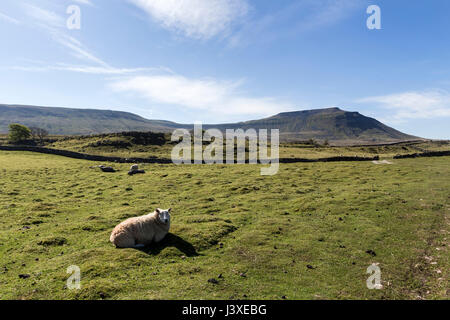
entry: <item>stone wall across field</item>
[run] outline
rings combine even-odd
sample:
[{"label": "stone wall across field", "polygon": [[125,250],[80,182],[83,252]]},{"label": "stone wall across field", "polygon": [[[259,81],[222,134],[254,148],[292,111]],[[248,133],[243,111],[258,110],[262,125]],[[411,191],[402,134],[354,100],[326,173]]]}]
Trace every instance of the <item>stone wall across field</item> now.
[{"label": "stone wall across field", "polygon": [[398,155],[394,156],[394,159],[404,159],[408,158],[427,157],[435,157],[446,156],[450,156],[450,151],[432,151],[434,152],[415,153],[414,154]]},{"label": "stone wall across field", "polygon": [[0,150],[9,151],[25,151],[56,155],[72,158],[93,161],[109,162],[124,163],[172,163],[171,159],[153,158],[128,158],[112,157],[96,155],[92,155],[75,152],[64,150],[32,146],[4,146],[0,146]]}]

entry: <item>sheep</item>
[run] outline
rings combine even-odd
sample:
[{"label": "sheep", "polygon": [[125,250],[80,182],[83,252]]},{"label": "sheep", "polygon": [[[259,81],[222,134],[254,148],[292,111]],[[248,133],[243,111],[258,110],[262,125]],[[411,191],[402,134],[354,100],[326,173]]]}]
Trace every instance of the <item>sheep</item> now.
[{"label": "sheep", "polygon": [[100,169],[104,172],[108,172],[113,173],[117,171],[113,168],[112,167],[100,166]]},{"label": "sheep", "polygon": [[115,227],[110,236],[110,241],[118,248],[142,248],[154,242],[159,242],[168,234],[170,227],[170,217],[171,208],[164,210],[157,208],[154,212],[147,215],[127,219]]},{"label": "sheep", "polygon": [[96,166],[91,166],[90,168],[92,169],[99,168],[104,172],[116,172],[116,170],[114,168],[105,166],[106,165],[98,165]]},{"label": "sheep", "polygon": [[139,166],[137,164],[133,164],[135,165],[132,165],[128,173],[128,175],[141,174],[145,173],[145,171],[143,170],[139,170]]}]

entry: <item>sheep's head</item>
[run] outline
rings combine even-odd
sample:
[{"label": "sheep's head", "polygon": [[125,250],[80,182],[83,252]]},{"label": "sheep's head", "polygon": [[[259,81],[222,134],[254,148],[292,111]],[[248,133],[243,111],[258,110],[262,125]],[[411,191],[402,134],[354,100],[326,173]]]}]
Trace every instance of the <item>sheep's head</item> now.
[{"label": "sheep's head", "polygon": [[170,213],[172,209],[170,208],[166,210],[161,209],[157,208],[156,211],[156,212],[161,223],[163,223],[167,225],[170,223],[170,219],[171,219]]}]

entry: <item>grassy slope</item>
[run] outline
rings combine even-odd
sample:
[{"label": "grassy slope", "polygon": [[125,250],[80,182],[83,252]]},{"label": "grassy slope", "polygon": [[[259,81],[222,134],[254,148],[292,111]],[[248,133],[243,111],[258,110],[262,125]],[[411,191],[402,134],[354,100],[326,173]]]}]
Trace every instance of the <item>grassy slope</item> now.
[{"label": "grassy slope", "polygon": [[[97,135],[92,137],[85,137],[60,140],[49,145],[50,148],[60,149],[97,155],[127,157],[138,157],[147,158],[151,156],[162,158],[170,158],[172,149],[174,145],[167,143],[161,146],[157,145],[136,145],[131,143],[129,137],[121,137],[99,138]],[[118,148],[115,146],[108,146],[92,147],[93,144],[101,142],[106,143],[117,142],[130,143],[132,147],[124,148]],[[166,139],[170,139],[169,135]]]},{"label": "grassy slope", "polygon": [[337,147],[314,147],[297,144],[282,144],[280,148],[280,157],[285,158],[292,158],[296,157],[305,158],[317,158],[337,156],[342,155],[347,156],[373,157],[378,155],[382,158],[391,158],[399,154],[409,154],[426,152],[431,151],[439,151],[450,150],[450,141],[428,141],[426,142],[411,143],[407,142],[399,144],[378,146],[359,146]]},{"label": "grassy slope", "polygon": [[[299,143],[280,144],[280,158],[321,158],[337,156],[358,156],[373,157],[378,155],[384,158],[391,158],[398,154],[404,154],[419,153],[427,151],[437,151],[450,150],[450,141],[429,141],[417,143],[405,143],[387,146],[365,146],[343,147],[316,147]],[[110,146],[92,147],[92,144],[100,142],[108,142],[121,141],[127,143],[131,142],[128,137],[113,137],[99,138],[98,136],[69,138],[55,142],[47,146],[53,148],[98,155],[126,157],[139,157],[146,158],[151,156],[170,159],[172,150],[174,145],[170,143],[170,135],[166,135],[166,139],[167,143],[161,146],[155,145],[133,145],[127,148],[118,148],[114,146]]]},{"label": "grassy slope", "polygon": [[[230,299],[278,299],[285,295],[288,299],[355,298],[369,299],[392,298],[447,298],[449,261],[447,236],[449,231],[448,225],[450,174],[449,157],[399,160],[392,165],[383,166],[370,163],[323,163],[282,165],[278,174],[272,177],[259,176],[259,166],[190,166],[158,165],[146,166],[147,174],[130,177],[126,174],[129,165],[113,165],[121,171],[112,175],[88,168],[95,163],[41,154],[0,152],[0,211],[2,222],[0,226],[0,299],[97,299],[101,298],[174,299],[197,298]],[[172,231],[166,242],[145,252],[130,249],[120,250],[113,248],[108,239],[112,228],[125,218],[145,213],[157,206],[174,208]],[[368,290],[365,284],[367,267],[373,262],[380,263],[384,290]],[[78,264],[82,273],[82,290],[66,290],[66,267]],[[219,279],[219,284],[215,285],[206,281],[211,278]],[[30,274],[30,279],[20,279],[18,274]],[[369,255],[366,250],[375,250],[376,256]],[[424,257],[430,257],[438,264],[434,265]]]},{"label": "grassy slope", "polygon": [[[141,145],[133,144],[130,137],[118,136],[102,137],[98,136],[70,137],[54,136],[50,138],[58,141],[45,145],[47,147],[97,155],[127,157],[138,157],[143,158],[154,157],[170,159],[174,144],[170,143],[170,135],[165,134],[166,144],[162,145]],[[300,143],[285,143],[280,145],[280,158],[321,158],[339,156],[351,156],[370,157],[379,156],[383,158],[391,158],[398,154],[403,154],[420,153],[428,151],[437,151],[450,150],[450,141],[428,141],[424,142],[407,142],[400,144],[380,146],[376,146],[318,147]],[[99,143],[113,143],[115,142],[129,143],[131,146],[127,147],[107,146],[94,146]],[[7,140],[5,135],[0,135],[0,144],[6,144]]]},{"label": "grassy slope", "polygon": [[59,108],[31,106],[13,106],[0,104],[0,132],[4,133],[8,131],[8,127],[10,123],[20,123],[30,127],[38,127],[43,128],[53,134],[85,134],[128,131],[153,131],[170,132],[172,123],[166,121],[150,120],[145,119],[135,114],[125,112],[106,110]]}]

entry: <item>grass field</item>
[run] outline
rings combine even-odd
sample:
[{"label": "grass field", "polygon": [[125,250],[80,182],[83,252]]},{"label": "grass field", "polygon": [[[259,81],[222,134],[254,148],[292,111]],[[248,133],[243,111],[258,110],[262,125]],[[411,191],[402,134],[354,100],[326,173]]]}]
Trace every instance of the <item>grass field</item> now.
[{"label": "grass field", "polygon": [[[376,165],[370,162],[309,163],[281,165],[278,175],[261,177],[259,166],[245,165],[182,166],[168,165],[146,165],[146,175],[127,176],[128,164],[110,164],[121,170],[113,174],[88,168],[99,163],[33,153],[0,151],[0,299],[283,299],[449,299],[448,273],[450,266],[448,247],[450,196],[450,157],[394,160],[392,165]],[[125,218],[153,211],[155,207],[173,208],[171,234],[160,244],[142,251],[131,249],[115,249],[108,241],[113,227]],[[369,290],[366,286],[366,268],[373,263],[380,263],[383,290]],[[67,267],[77,265],[81,270],[81,290],[66,289]],[[213,278],[217,280],[217,284],[207,281]]]}]

